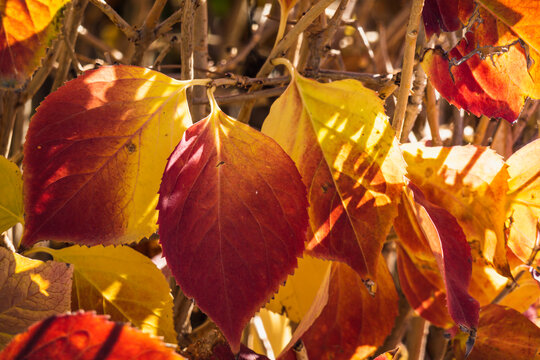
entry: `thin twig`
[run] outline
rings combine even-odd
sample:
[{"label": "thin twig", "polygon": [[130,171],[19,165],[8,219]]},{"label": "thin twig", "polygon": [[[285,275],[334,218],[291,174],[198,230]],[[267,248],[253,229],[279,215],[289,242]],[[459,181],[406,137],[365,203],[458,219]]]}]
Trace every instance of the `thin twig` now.
[{"label": "thin twig", "polygon": [[413,84],[412,95],[409,99],[406,109],[406,114],[404,122],[403,129],[401,136],[401,142],[405,142],[408,138],[409,134],[412,129],[417,118],[422,108],[422,104],[424,96],[424,92],[426,85],[427,77],[420,63],[415,66],[415,74]]},{"label": "thin twig", "polygon": [[427,336],[428,324],[426,320],[419,316],[414,316],[410,322],[410,330],[407,334],[407,347],[409,354],[409,360],[420,360],[424,359],[425,355],[425,348],[426,340]]},{"label": "thin twig", "polygon": [[434,88],[428,78],[426,86],[426,112],[428,123],[430,128],[432,143],[435,146],[442,146],[442,140],[440,136],[439,117],[439,106],[437,100]]},{"label": "thin twig", "polygon": [[490,118],[484,115],[480,117],[480,121],[476,129],[473,140],[473,144],[476,145],[482,145],[483,141],[485,137],[488,126],[491,120]]},{"label": "thin twig", "polygon": [[[282,55],[296,40],[299,35],[334,1],[332,0],[321,0],[313,6],[283,38],[272,50],[265,62],[255,77],[265,77],[270,73],[273,67],[271,63],[272,60]],[[245,102],[237,119],[242,122],[247,123],[251,114],[251,111],[254,104],[254,100]],[[260,87],[257,87],[252,90],[256,90]]]},{"label": "thin twig", "polygon": [[155,27],[156,38],[158,38],[172,29],[174,25],[181,21],[183,12],[183,7],[185,3],[183,0],[179,8],[180,9],[178,9],[166,19],[158,25]]},{"label": "thin twig", "polygon": [[149,30],[153,30],[156,26],[159,20],[159,18],[167,2],[167,0],[154,0],[154,3],[151,9],[144,20],[143,27]]},{"label": "thin twig", "polygon": [[[275,97],[281,95],[285,91],[286,87],[277,87],[275,88],[267,89],[241,94],[218,96],[215,97],[217,102],[221,105],[241,102],[249,100],[255,100],[260,98]],[[207,97],[200,97],[193,100],[193,105],[209,104],[209,101]]]},{"label": "thin twig", "polygon": [[125,34],[128,39],[135,39],[137,35],[136,31],[104,0],[89,0],[104,13],[118,28],[120,30]]},{"label": "thin twig", "polygon": [[[205,70],[200,70],[208,68],[208,25],[207,0],[200,0],[199,5],[195,11],[194,45],[193,61],[195,70],[194,72],[195,78],[206,78],[207,74]],[[203,118],[207,113],[207,106],[204,104],[193,107],[192,116],[193,121],[197,121]],[[200,86],[193,89],[193,97],[194,99],[205,96],[206,90],[205,88]]]},{"label": "thin twig", "polygon": [[412,81],[412,75],[413,71],[416,46],[416,42],[418,35],[419,24],[424,4],[424,0],[413,0],[406,34],[405,45],[405,50],[403,58],[403,63],[401,75],[401,81],[398,93],[397,102],[392,124],[394,129],[396,132],[396,136],[399,140],[401,137],[407,102]]}]

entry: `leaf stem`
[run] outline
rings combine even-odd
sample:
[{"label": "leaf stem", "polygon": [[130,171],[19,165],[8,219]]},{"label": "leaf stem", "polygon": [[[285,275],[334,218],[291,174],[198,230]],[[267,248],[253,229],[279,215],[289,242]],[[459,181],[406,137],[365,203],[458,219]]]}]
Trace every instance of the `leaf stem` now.
[{"label": "leaf stem", "polygon": [[[299,35],[335,0],[320,0],[311,8],[271,51],[265,62],[255,77],[265,77],[270,73],[273,68],[271,61],[282,54],[284,52],[294,43]],[[245,102],[239,114],[238,120],[244,123],[248,123],[255,100]],[[260,89],[260,86],[254,85],[250,91],[254,91]]]},{"label": "leaf stem", "polygon": [[420,20],[424,4],[424,0],[413,0],[405,39],[405,46],[401,76],[401,83],[398,92],[397,102],[392,123],[393,127],[396,132],[396,138],[401,139],[405,115],[409,93],[412,81],[412,77],[414,65],[414,60]]},{"label": "leaf stem", "polygon": [[90,0],[93,4],[101,10],[126,36],[129,40],[136,38],[137,34],[135,30],[104,0]]}]

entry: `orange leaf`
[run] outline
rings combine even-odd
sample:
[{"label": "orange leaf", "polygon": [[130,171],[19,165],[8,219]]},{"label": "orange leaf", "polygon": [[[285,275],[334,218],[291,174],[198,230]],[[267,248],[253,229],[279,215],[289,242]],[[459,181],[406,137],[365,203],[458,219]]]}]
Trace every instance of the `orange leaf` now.
[{"label": "orange leaf", "polygon": [[38,109],[30,124],[24,149],[24,202],[26,214],[26,224],[22,244],[28,247],[40,240],[68,241],[86,245],[127,243],[136,241],[157,231],[157,193],[167,157],[181,138],[183,132],[191,122],[186,101],[185,89],[190,83],[175,80],[157,72],[134,66],[107,66],[89,72],[69,82],[47,97]]},{"label": "orange leaf", "polygon": [[[309,359],[363,359],[371,354],[382,344],[394,325],[394,320],[397,315],[397,295],[393,281],[384,260],[381,255],[378,264],[377,278],[378,290],[374,297],[369,294],[358,274],[347,265],[343,263],[333,262],[329,287],[328,303],[318,318],[302,337]],[[292,349],[282,356],[286,359],[291,359]]]},{"label": "orange leaf", "polygon": [[292,80],[286,91],[275,101],[261,130],[277,141],[296,163],[308,192],[310,223],[307,248],[310,255],[327,259],[345,262],[358,272],[369,286],[375,280],[378,257],[397,211],[397,203],[403,182],[404,163],[391,127],[384,112],[383,103],[376,93],[354,80],[337,81],[325,84],[303,77],[288,64]]},{"label": "orange leaf", "polygon": [[458,30],[463,26],[462,22],[466,22],[474,10],[474,4],[472,0],[454,0],[450,1],[446,0],[425,0],[425,2],[422,15],[427,37],[430,38],[433,34],[443,32],[452,32]]},{"label": "orange leaf", "polygon": [[152,360],[185,359],[172,350],[164,346],[160,341],[121,323],[115,323],[107,320],[105,316],[99,316],[92,313],[79,312],[75,314],[59,315],[53,316],[33,325],[28,331],[17,336],[0,355],[0,360],[17,359],[36,360],[45,359],[68,360],[74,359],[83,360],[99,359],[104,360],[117,360],[140,359]]},{"label": "orange leaf", "polygon": [[498,272],[506,276],[510,276],[510,271],[506,256],[506,248],[504,231],[505,215],[505,198],[508,187],[507,181],[508,177],[506,166],[502,158],[489,148],[473,146],[435,147],[428,147],[418,144],[403,144],[402,148],[404,157],[408,165],[408,175],[413,183],[419,187],[429,201],[445,209],[456,218],[464,232],[468,242],[471,247],[473,260],[483,257],[490,263],[494,265]]},{"label": "orange leaf", "polygon": [[[495,304],[491,304],[481,309],[479,326],[475,346],[467,359],[474,360],[505,360],[518,359],[522,360],[529,359],[531,360],[540,358],[540,329],[532,322],[516,310]],[[458,345],[454,347],[458,359],[463,359],[463,347]]]},{"label": "orange leaf", "polygon": [[69,0],[5,0],[1,2],[0,17],[0,87],[14,88],[23,86],[28,79],[38,67],[48,48],[61,29],[62,9]]},{"label": "orange leaf", "polygon": [[537,52],[540,52],[540,38],[538,26],[538,20],[540,17],[540,3],[536,0],[476,0],[492,13],[496,17],[506,24],[515,33]]},{"label": "orange leaf", "polygon": [[159,210],[159,233],[164,255],[176,279],[186,295],[195,299],[199,307],[212,318],[224,333],[234,352],[238,352],[242,329],[253,315],[269,298],[297,265],[296,258],[302,254],[307,224],[307,204],[305,188],[293,162],[271,138],[223,114],[211,94],[212,111],[208,117],[189,128],[169,159],[160,189]]}]

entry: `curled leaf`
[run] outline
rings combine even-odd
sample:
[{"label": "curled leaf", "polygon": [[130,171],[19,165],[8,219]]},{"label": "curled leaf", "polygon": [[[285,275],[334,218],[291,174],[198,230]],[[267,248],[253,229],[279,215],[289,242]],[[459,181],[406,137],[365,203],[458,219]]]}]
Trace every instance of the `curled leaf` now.
[{"label": "curled leaf", "polygon": [[[394,222],[394,226],[403,246],[407,251],[414,252],[416,248],[421,247],[421,256],[425,256],[428,263],[430,250],[435,263],[443,279],[449,313],[456,324],[466,327],[471,330],[477,328],[479,304],[468,292],[472,269],[472,260],[469,247],[464,234],[456,219],[444,209],[429,202],[414,184],[410,183],[404,191],[400,208],[400,214]],[[412,296],[408,291],[407,287],[403,290],[407,295]]]},{"label": "curled leaf", "polygon": [[224,114],[212,97],[212,110],[210,115],[187,130],[182,140],[169,159],[159,193],[159,233],[164,255],[173,274],[186,295],[194,298],[201,310],[208,314],[224,333],[234,352],[238,352],[242,329],[253,315],[266,301],[297,265],[296,258],[302,254],[307,224],[307,205],[305,189],[294,163],[272,139]]}]

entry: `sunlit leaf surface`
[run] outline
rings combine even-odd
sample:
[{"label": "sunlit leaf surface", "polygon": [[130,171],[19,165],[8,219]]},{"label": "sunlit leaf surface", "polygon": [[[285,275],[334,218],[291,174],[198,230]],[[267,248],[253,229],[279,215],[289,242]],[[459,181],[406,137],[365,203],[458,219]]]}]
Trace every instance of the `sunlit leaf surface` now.
[{"label": "sunlit leaf surface", "polygon": [[0,87],[10,88],[22,86],[39,66],[48,48],[61,29],[62,23],[62,9],[70,0],[4,0],[0,4]]},{"label": "sunlit leaf surface", "polygon": [[471,249],[473,259],[483,258],[495,266],[499,273],[509,276],[510,271],[506,257],[504,226],[506,218],[504,201],[508,187],[507,181],[509,176],[503,159],[489,148],[473,146],[435,147],[426,147],[420,144],[403,144],[402,148],[404,157],[408,165],[408,175],[413,183],[418,186],[430,202],[445,209],[456,218],[464,232]]},{"label": "sunlit leaf surface", "polygon": [[0,156],[0,233],[1,233],[18,223],[24,224],[23,212],[22,189],[22,177],[19,168],[13,163],[2,156]]},{"label": "sunlit leaf surface", "polygon": [[91,71],[69,82],[47,97],[38,109],[30,124],[24,149],[24,200],[26,215],[26,225],[22,243],[27,247],[40,240],[57,240],[89,245],[135,242],[156,231],[158,189],[167,158],[181,138],[183,132],[191,123],[184,90],[189,83],[175,80],[157,72],[133,66],[108,66]]},{"label": "sunlit leaf surface", "polygon": [[347,80],[324,84],[303,77],[291,68],[293,78],[287,90],[275,101],[261,130],[276,140],[296,163],[308,192],[310,223],[307,248],[312,256],[346,262],[366,280],[374,281],[380,250],[397,212],[397,202],[402,185],[405,166],[391,127],[384,112],[383,103],[372,90],[365,88],[359,81]]},{"label": "sunlit leaf surface", "polygon": [[150,335],[162,336],[167,343],[176,343],[176,335],[173,324],[173,304],[168,283],[159,270],[148,258],[127,246],[90,247],[73,246],[57,250],[46,248],[38,248],[31,250],[46,252],[53,256],[55,260],[71,264],[73,271],[73,283],[72,310],[94,310],[100,314],[107,314],[115,321],[128,322]]}]

